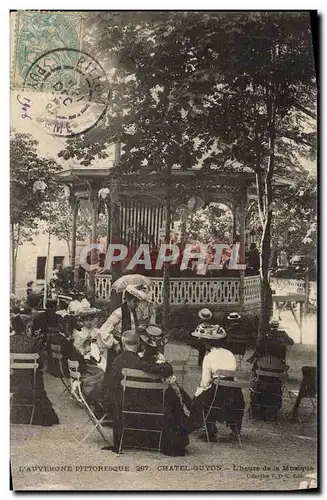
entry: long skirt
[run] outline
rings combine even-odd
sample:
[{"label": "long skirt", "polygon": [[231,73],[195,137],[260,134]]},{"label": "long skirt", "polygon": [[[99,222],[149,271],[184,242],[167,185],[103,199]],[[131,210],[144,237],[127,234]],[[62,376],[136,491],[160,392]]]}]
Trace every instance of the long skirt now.
[{"label": "long skirt", "polygon": [[34,404],[34,412],[32,422],[33,425],[37,425],[50,426],[59,424],[59,419],[52,406],[51,402],[48,398],[44,386],[43,373],[41,370],[36,373],[35,396],[33,389],[33,380],[34,376],[31,370],[20,370],[19,373],[12,374],[11,387],[11,391],[13,394],[11,401],[10,422],[16,424],[29,424],[32,416],[33,406]]},{"label": "long skirt", "polygon": [[96,365],[87,364],[87,368],[86,372],[82,376],[82,385],[83,391],[90,403],[100,403],[102,404],[104,396],[103,386],[104,376],[104,371]]},{"label": "long skirt", "polygon": [[201,427],[204,423],[202,409],[208,422],[207,429],[211,431],[214,427],[214,422],[225,422],[234,431],[240,433],[244,412],[245,404],[242,390],[239,388],[228,387],[224,386],[218,387],[214,404],[219,409],[211,410],[208,415],[208,412],[214,396],[216,387],[213,384],[208,390],[204,391],[197,397],[195,397],[192,403],[191,412],[186,424],[186,427],[189,433],[196,429]]}]

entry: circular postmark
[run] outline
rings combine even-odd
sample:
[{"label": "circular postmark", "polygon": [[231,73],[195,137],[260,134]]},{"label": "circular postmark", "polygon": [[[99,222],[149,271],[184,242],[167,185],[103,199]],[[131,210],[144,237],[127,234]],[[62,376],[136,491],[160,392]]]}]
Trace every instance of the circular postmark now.
[{"label": "circular postmark", "polygon": [[68,137],[72,137],[87,131],[99,122],[107,108],[110,95],[109,85],[105,71],[99,62],[90,55],[77,49],[60,48],[51,50],[43,54],[34,61],[27,72],[24,82],[24,91],[29,97],[29,118],[39,124],[50,134]]}]

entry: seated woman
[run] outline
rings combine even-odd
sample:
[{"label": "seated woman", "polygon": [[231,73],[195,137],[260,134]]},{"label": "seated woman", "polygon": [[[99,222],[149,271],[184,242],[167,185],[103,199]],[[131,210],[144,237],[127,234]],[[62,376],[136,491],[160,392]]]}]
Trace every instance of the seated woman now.
[{"label": "seated woman", "polygon": [[[176,383],[176,377],[173,375],[165,380],[170,384],[166,392],[165,423],[165,427],[163,435],[163,450],[165,454],[173,456],[181,456],[185,454],[185,448],[188,443],[185,430],[185,423],[188,416],[191,405],[191,397]],[[162,330],[154,325],[149,325],[146,329],[144,333],[140,335],[142,351],[138,355],[145,361],[152,364],[155,363],[159,364],[166,363],[165,357],[160,351],[168,340],[163,334]]]},{"label": "seated woman", "polygon": [[60,370],[60,366],[57,359],[53,358],[51,351],[51,344],[57,345],[61,347],[63,374],[69,378],[68,360],[77,361],[79,362],[79,370],[82,375],[86,372],[86,363],[82,355],[75,347],[73,343],[73,333],[76,322],[76,318],[70,315],[66,315],[60,319],[58,326],[60,332],[49,334],[47,341],[47,372],[56,377],[61,377],[62,375]]},{"label": "seated woman", "polygon": [[[236,360],[234,355],[225,348],[226,342],[226,331],[217,325],[204,329],[197,329],[193,334],[196,338],[201,338],[209,351],[204,358],[202,368],[202,376],[200,385],[196,390],[194,399],[192,403],[191,412],[186,425],[188,433],[192,432],[203,425],[202,410],[206,413],[210,406],[215,393],[216,386],[212,383],[218,370],[236,370]],[[215,403],[220,409],[215,415],[215,420],[219,422],[224,422],[231,428],[233,438],[240,434],[245,404],[242,389],[222,386],[217,391]],[[213,438],[217,432],[216,425],[207,423],[206,425],[209,437]]]},{"label": "seated woman", "polygon": [[[259,420],[272,421],[277,419],[278,413],[282,406],[282,380],[278,375],[287,371],[288,367],[285,362],[286,360],[286,346],[284,342],[279,342],[278,337],[276,333],[279,323],[273,320],[270,324],[270,331],[256,349],[254,356],[254,360],[252,368],[253,376],[251,396],[251,409],[252,417]],[[262,371],[276,372],[276,377],[256,376],[256,372],[262,361],[266,364],[262,367]]]},{"label": "seated woman", "polygon": [[[32,407],[23,405],[33,405],[34,399],[33,389],[34,383],[34,374],[32,369],[20,369],[14,370],[11,376],[11,390],[12,395],[10,417],[11,423],[18,424],[30,424]],[[35,393],[35,409],[32,424],[37,425],[50,426],[59,424],[59,419],[52,406],[51,402],[48,398],[44,386],[42,366],[42,360],[38,359],[39,366],[36,372]],[[19,315],[11,319],[12,332],[10,338],[10,353],[38,353],[34,340],[26,335],[23,322]]]},{"label": "seated woman", "polygon": [[97,309],[89,307],[79,311],[79,318],[82,322],[82,326],[81,330],[73,330],[74,347],[83,358],[85,365],[85,370],[81,370],[83,390],[85,395],[94,408],[98,415],[102,415],[103,411],[102,405],[103,401],[103,387],[104,373],[106,365],[106,360],[100,351],[102,346],[99,329],[94,326],[96,313],[98,313]]}]

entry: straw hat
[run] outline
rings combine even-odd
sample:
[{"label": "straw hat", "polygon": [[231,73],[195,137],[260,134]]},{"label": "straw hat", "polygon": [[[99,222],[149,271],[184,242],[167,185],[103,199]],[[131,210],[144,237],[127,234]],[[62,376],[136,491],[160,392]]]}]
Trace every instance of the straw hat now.
[{"label": "straw hat", "polygon": [[233,312],[228,315],[227,320],[233,321],[241,319],[241,317],[237,312]]},{"label": "straw hat", "polygon": [[140,335],[140,338],[147,344],[153,347],[159,347],[164,345],[170,340],[164,334],[162,330],[158,327],[155,325],[150,325],[146,328],[145,332]]},{"label": "straw hat", "polygon": [[203,339],[212,340],[221,340],[227,337],[226,333],[224,329],[218,325],[208,325],[200,324],[192,334],[192,336]]},{"label": "straw hat", "polygon": [[212,313],[208,308],[204,308],[200,310],[198,314],[199,318],[205,321],[211,319],[212,317]]},{"label": "straw hat", "polygon": [[132,285],[128,285],[125,290],[123,295],[125,298],[125,294],[128,293],[132,295],[138,299],[140,301],[150,301],[150,295]]},{"label": "straw hat", "polygon": [[92,307],[88,308],[80,309],[77,314],[79,316],[82,318],[88,317],[89,316],[93,316],[97,314],[100,310],[96,308],[90,308]]}]

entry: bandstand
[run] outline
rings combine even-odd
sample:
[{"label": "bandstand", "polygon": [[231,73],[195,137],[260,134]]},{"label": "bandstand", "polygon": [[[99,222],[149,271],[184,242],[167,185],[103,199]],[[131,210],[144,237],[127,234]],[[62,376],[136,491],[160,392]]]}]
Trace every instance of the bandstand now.
[{"label": "bandstand", "polygon": [[[142,168],[137,172],[117,174],[116,169],[74,168],[61,171],[58,175],[58,182],[69,187],[72,216],[71,264],[78,274],[79,260],[76,250],[76,223],[79,206],[83,200],[89,200],[92,214],[92,243],[98,243],[97,224],[99,210],[105,210],[108,215],[107,245],[111,242],[124,244],[129,247],[137,248],[141,243],[159,245],[168,219],[173,224],[176,211],[192,197],[197,196],[207,204],[214,202],[222,203],[230,209],[233,215],[233,237],[239,239],[239,264],[245,264],[246,234],[246,219],[249,202],[256,194],[255,175],[250,171],[221,170],[217,169],[205,170],[194,168],[189,169],[173,168],[170,174],[170,187],[168,191],[165,173],[152,172],[150,168]],[[245,269],[239,269],[228,272],[219,269],[214,277],[206,276],[171,276],[168,281],[170,307],[175,308],[186,306],[199,308],[208,305],[212,310],[229,311],[260,310],[260,275],[248,276]],[[111,284],[124,269],[116,269],[113,275],[91,271],[87,277],[87,281],[96,298],[105,300],[109,298]],[[159,304],[163,303],[164,278],[159,275],[151,276],[153,296]]]}]

